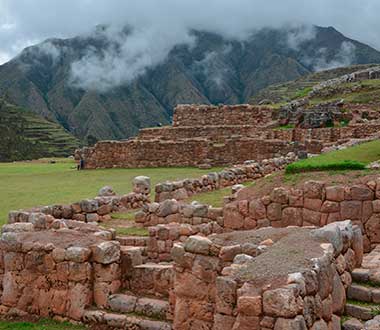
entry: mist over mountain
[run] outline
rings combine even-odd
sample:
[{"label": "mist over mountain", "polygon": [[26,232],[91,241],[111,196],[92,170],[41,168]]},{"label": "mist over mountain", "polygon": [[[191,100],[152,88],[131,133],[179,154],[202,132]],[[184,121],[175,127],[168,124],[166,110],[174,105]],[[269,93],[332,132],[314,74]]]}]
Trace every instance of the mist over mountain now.
[{"label": "mist over mountain", "polygon": [[303,26],[259,29],[242,39],[231,38],[215,33],[192,30],[177,45],[169,40],[157,40],[156,32],[151,38],[139,38],[138,33],[131,27],[116,28],[102,25],[91,33],[68,39],[50,39],[40,44],[27,48],[12,60],[0,67],[0,93],[13,103],[31,110],[36,113],[59,123],[66,129],[84,141],[90,139],[122,139],[135,135],[139,128],[169,123],[173,107],[179,103],[221,103],[230,104],[247,102],[262,89],[272,84],[288,81],[316,71],[355,64],[380,63],[380,54],[377,50],[357,41],[348,38],[333,28]]}]

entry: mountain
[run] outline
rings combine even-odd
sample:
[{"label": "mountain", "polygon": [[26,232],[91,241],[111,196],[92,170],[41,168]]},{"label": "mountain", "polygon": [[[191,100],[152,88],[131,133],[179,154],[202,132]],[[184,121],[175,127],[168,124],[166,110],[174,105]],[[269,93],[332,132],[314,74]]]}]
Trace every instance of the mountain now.
[{"label": "mountain", "polygon": [[0,98],[0,162],[33,159],[44,157],[62,157],[72,155],[76,148],[80,146],[79,141],[69,133],[60,125],[54,122],[48,121],[41,116],[9,103]]},{"label": "mountain", "polygon": [[89,53],[104,54],[105,50],[112,46],[104,33],[98,31],[92,35],[66,39],[50,39],[41,44],[27,48],[20,55],[0,67],[0,96],[5,94],[12,103],[29,109],[35,113],[59,124],[68,131],[86,143],[97,139],[122,139],[135,135],[139,128],[169,123],[173,107],[180,103],[222,103],[229,104],[249,102],[257,93],[270,85],[290,81],[319,70],[352,64],[380,63],[380,53],[371,47],[346,37],[333,28],[315,27],[312,37],[304,36],[301,30],[293,29],[264,29],[255,33],[245,41],[228,40],[219,35],[204,32],[192,31],[197,43],[191,46],[178,45],[172,49],[165,61],[146,70],[131,83],[125,83],[107,90],[84,88],[73,84],[72,72],[73,64],[87,59]]}]

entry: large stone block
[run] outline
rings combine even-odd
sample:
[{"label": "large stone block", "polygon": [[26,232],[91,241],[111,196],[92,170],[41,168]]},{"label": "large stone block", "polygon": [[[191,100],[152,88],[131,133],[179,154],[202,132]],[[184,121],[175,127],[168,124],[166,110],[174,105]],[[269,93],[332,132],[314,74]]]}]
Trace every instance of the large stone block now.
[{"label": "large stone block", "polygon": [[145,176],[138,176],[134,178],[132,182],[133,184],[133,192],[147,195],[150,193],[151,189],[151,182],[149,177]]},{"label": "large stone block", "polygon": [[109,264],[113,262],[118,262],[120,258],[120,243],[115,241],[106,241],[108,242],[103,242],[98,244],[91,247],[92,253],[92,257],[94,261],[100,263],[105,264]]}]

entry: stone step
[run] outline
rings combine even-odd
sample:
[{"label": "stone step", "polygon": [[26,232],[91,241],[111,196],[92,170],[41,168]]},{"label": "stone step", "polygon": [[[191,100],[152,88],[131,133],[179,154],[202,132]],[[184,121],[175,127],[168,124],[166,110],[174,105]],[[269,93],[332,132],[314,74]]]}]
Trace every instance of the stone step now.
[{"label": "stone step", "polygon": [[369,281],[369,269],[359,268],[357,268],[353,270],[351,276],[352,274],[352,280],[358,283],[364,283]]},{"label": "stone step", "polygon": [[350,299],[363,302],[376,303],[376,304],[380,303],[380,288],[362,285],[363,284],[353,283],[348,289],[347,294],[347,298]]},{"label": "stone step", "polygon": [[357,319],[355,318],[350,318],[343,323],[342,328],[344,330],[362,330],[363,328],[363,323]]},{"label": "stone step", "polygon": [[174,276],[173,265],[168,263],[146,263],[133,267],[133,269],[127,276],[125,280],[124,287],[135,294],[141,296],[147,295],[148,296],[165,297],[165,298],[169,297],[170,290],[173,286],[173,280]]},{"label": "stone step", "polygon": [[109,297],[109,301],[108,301],[110,309],[114,312],[125,313],[137,313],[137,314],[161,320],[165,320],[169,318],[169,302],[165,300],[142,297],[137,297],[133,295],[129,294],[116,294]]},{"label": "stone step", "polygon": [[372,306],[370,304],[366,305],[353,304],[353,303],[348,302],[345,307],[345,312],[348,316],[364,321],[370,320],[371,319],[375,316],[376,308],[379,307],[378,305]]},{"label": "stone step", "polygon": [[160,321],[146,318],[132,314],[111,313],[101,310],[86,310],[82,318],[84,323],[89,324],[103,324],[113,329],[115,328],[119,329],[158,330],[172,330],[172,326],[170,322]]},{"label": "stone step", "polygon": [[118,236],[117,235],[116,240],[119,241],[122,246],[128,246],[143,247],[147,246],[149,238],[150,237],[132,236]]}]

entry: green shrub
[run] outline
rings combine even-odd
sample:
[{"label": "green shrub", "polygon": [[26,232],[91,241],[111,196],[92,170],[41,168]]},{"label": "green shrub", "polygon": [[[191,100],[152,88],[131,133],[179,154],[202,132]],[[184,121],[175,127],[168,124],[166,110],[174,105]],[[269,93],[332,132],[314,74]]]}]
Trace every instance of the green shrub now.
[{"label": "green shrub", "polygon": [[286,173],[289,174],[305,172],[318,171],[327,171],[334,170],[332,171],[341,170],[363,170],[367,166],[363,163],[356,161],[347,160],[341,161],[329,161],[317,163],[318,162],[308,162],[306,159],[305,161],[301,161],[291,164],[286,167]]}]

